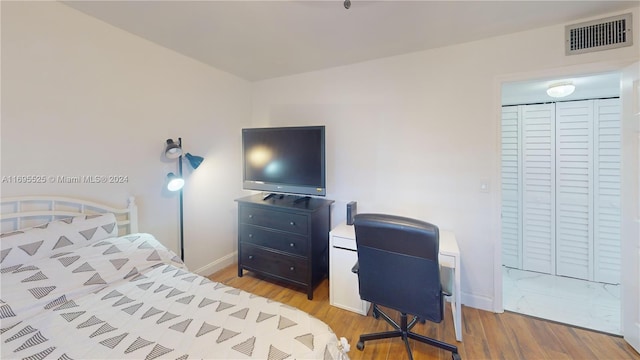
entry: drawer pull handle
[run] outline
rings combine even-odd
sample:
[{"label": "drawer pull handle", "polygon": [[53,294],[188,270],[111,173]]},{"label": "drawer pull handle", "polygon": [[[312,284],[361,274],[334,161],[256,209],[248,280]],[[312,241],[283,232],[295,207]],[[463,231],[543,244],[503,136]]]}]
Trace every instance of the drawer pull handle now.
[{"label": "drawer pull handle", "polygon": [[254,215],[250,214],[247,216],[251,219],[254,217],[252,216]]},{"label": "drawer pull handle", "polygon": [[290,224],[291,226],[295,226],[295,222],[293,221],[291,221]]},{"label": "drawer pull handle", "polygon": [[291,248],[295,247],[295,244],[294,243],[290,243],[290,247],[293,247]]},{"label": "drawer pull handle", "polygon": [[292,265],[290,268],[290,271],[294,271],[295,269]]},{"label": "drawer pull handle", "polygon": [[248,258],[249,260],[253,260],[254,258],[254,256],[253,255],[249,255]]},{"label": "drawer pull handle", "polygon": [[253,234],[249,234],[248,236],[249,238],[253,238]]}]

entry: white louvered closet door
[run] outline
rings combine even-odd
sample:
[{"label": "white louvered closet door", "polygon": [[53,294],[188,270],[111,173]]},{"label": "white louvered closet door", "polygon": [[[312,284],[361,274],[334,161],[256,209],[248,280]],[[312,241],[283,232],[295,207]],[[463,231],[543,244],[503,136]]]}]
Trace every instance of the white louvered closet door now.
[{"label": "white louvered closet door", "polygon": [[594,245],[593,220],[593,137],[594,105],[592,100],[582,101],[561,102],[556,104],[556,263],[556,274],[560,275],[589,280],[593,280]]},{"label": "white louvered closet door", "polygon": [[517,268],[522,268],[522,223],[520,193],[521,189],[521,153],[520,146],[521,126],[520,122],[521,112],[521,106],[504,106],[502,110],[502,157],[501,161],[502,183],[501,187],[502,199],[501,207],[502,225],[502,261],[505,266]]},{"label": "white louvered closet door", "polygon": [[621,243],[621,108],[620,99],[600,99],[539,105],[504,106],[502,116],[502,244],[503,265],[511,267],[614,284],[620,283]]},{"label": "white louvered closet door", "polygon": [[594,138],[595,149],[594,154],[595,173],[594,180],[594,234],[596,240],[594,246],[594,281],[616,284],[620,283],[621,259],[621,121],[621,110],[620,99],[604,99],[595,101]]},{"label": "white louvered closet door", "polygon": [[555,104],[542,104],[522,106],[522,203],[523,269],[527,270],[555,274],[555,131]]}]

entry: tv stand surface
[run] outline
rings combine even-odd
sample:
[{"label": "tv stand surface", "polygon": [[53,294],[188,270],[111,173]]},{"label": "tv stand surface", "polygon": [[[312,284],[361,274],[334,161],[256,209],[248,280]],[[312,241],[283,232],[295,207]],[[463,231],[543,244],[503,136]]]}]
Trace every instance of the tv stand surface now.
[{"label": "tv stand surface", "polygon": [[276,196],[265,199],[263,193],[237,199],[238,207],[238,276],[242,278],[244,269],[275,279],[306,288],[308,300],[312,300],[314,287],[328,275],[329,238],[330,224],[330,209],[333,201],[329,200],[309,197],[301,201],[299,196],[288,195]]},{"label": "tv stand surface", "polygon": [[296,204],[302,202],[308,202],[312,199],[311,198],[310,196],[301,196],[294,200],[294,204]]}]

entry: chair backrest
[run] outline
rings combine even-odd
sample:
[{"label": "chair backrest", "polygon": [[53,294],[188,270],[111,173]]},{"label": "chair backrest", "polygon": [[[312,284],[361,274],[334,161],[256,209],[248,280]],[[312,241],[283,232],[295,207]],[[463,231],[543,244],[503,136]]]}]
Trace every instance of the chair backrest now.
[{"label": "chair backrest", "polygon": [[433,224],[409,218],[383,214],[357,214],[354,220],[359,268],[358,274],[360,297],[364,300],[409,314],[416,315],[423,319],[439,323],[443,318],[443,297],[440,280],[440,272],[438,259],[439,245],[439,228]]}]

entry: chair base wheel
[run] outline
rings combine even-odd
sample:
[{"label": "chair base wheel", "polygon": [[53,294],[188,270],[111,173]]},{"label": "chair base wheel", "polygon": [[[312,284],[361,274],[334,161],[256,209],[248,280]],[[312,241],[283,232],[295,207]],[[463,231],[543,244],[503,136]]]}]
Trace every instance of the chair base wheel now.
[{"label": "chair base wheel", "polygon": [[365,348],[364,342],[360,341],[356,344],[356,348],[361,351]]}]

